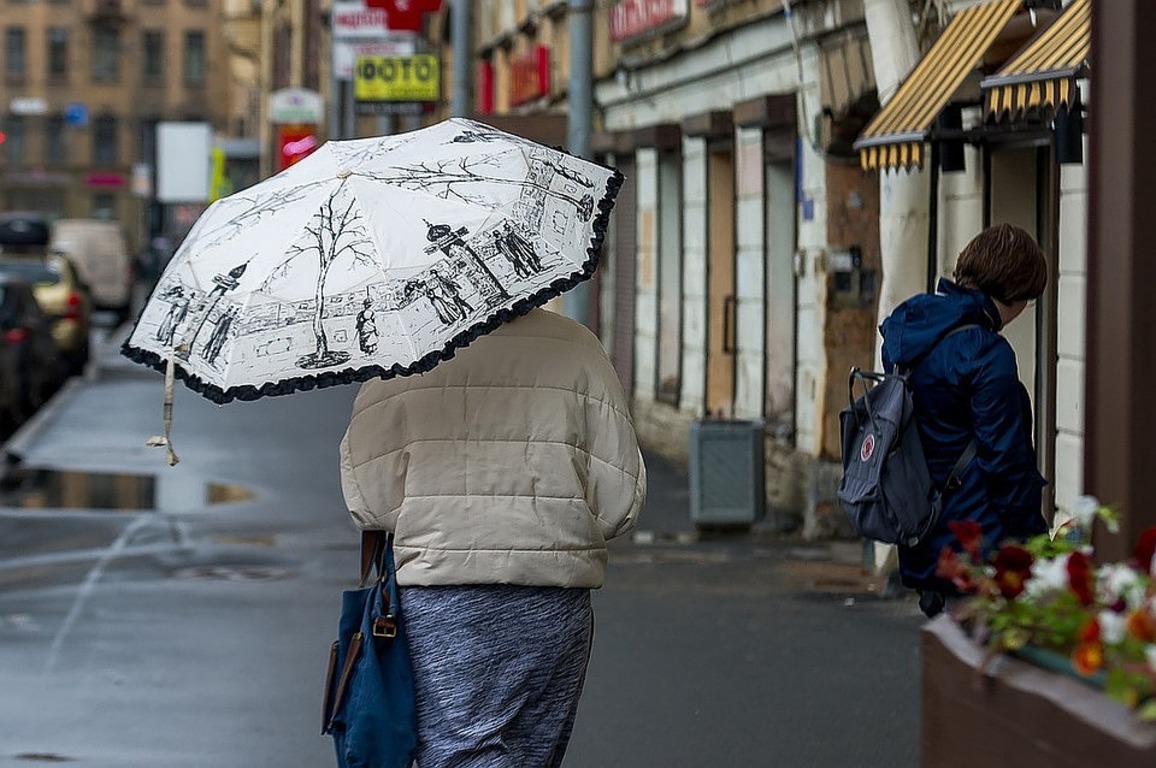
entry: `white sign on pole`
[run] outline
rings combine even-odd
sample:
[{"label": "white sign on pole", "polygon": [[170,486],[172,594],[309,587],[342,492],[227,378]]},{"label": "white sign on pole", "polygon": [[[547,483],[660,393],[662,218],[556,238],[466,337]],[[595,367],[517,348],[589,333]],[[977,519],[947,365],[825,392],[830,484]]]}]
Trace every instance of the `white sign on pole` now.
[{"label": "white sign on pole", "polygon": [[293,123],[314,124],[321,123],[323,116],[323,103],[320,94],[309,89],[293,87],[278,90],[270,94],[268,101],[269,119],[271,123]]},{"label": "white sign on pole", "polygon": [[331,12],[331,34],[333,39],[348,39],[381,37],[387,31],[387,17],[384,8],[371,8],[356,0],[334,0]]},{"label": "white sign on pole", "polygon": [[203,203],[208,200],[210,188],[210,154],[212,143],[211,125],[204,122],[160,122],[157,126],[156,144],[157,152],[156,197],[160,203]]},{"label": "white sign on pole", "polygon": [[383,38],[376,40],[371,39],[337,40],[332,41],[334,75],[340,80],[347,81],[353,80],[355,60],[359,56],[373,56],[377,57],[396,56],[413,56],[416,52],[416,43],[412,36]]},{"label": "white sign on pole", "polygon": [[44,99],[37,97],[14,97],[10,100],[9,107],[9,111],[15,115],[24,115],[35,116],[47,114],[48,108],[47,104]]}]

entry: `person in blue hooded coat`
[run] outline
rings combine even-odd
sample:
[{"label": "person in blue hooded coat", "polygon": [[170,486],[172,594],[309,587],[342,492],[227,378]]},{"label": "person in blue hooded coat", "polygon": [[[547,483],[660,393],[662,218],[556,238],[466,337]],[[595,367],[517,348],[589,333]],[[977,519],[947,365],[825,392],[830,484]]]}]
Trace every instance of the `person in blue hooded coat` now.
[{"label": "person in blue hooded coat", "polygon": [[934,294],[917,295],[898,306],[879,326],[884,338],[882,356],[885,369],[909,368],[917,422],[931,478],[942,489],[973,438],[977,452],[959,476],[959,487],[947,492],[941,516],[933,530],[918,547],[898,547],[901,583],[920,592],[920,607],[927,616],[937,615],[958,592],[952,583],[935,575],[937,562],[943,547],[961,548],[948,527],[952,521],[974,520],[982,527],[984,546],[990,549],[1008,540],[1021,540],[1046,531],[1049,526],[1042,513],[1041,491],[1046,482],[1038,471],[1032,435],[1032,416],[1029,395],[1019,379],[1014,351],[1000,331],[1043,293],[1047,283],[1047,266],[1042,250],[1026,230],[1004,223],[983,230],[959,253],[952,280],[941,279]]}]

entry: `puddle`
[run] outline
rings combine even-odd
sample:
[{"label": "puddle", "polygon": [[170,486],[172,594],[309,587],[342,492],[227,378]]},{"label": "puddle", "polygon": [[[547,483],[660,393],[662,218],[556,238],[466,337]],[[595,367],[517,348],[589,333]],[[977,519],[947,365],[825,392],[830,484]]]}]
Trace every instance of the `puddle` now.
[{"label": "puddle", "polygon": [[[21,509],[147,510],[154,510],[172,505],[158,505],[159,491],[156,476],[145,475],[83,472],[30,468],[17,468],[9,471],[0,482],[0,506]],[[203,506],[252,500],[253,493],[242,486],[197,483],[179,493],[179,504],[185,508],[198,506],[197,497]]]}]

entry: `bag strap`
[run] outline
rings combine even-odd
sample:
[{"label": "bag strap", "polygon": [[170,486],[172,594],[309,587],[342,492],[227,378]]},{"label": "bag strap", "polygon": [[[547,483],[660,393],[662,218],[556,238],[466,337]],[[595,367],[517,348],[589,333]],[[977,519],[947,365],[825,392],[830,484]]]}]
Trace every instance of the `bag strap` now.
[{"label": "bag strap", "polygon": [[973,437],[966,447],[963,453],[957,461],[952,470],[945,485],[945,491],[955,491],[961,484],[961,477],[963,472],[977,453],[977,443]]},{"label": "bag strap", "polygon": [[363,587],[367,585],[371,571],[376,570],[378,577],[384,579],[386,574],[387,568],[384,561],[386,557],[392,558],[390,537],[385,530],[363,530],[361,539],[360,562],[360,578],[359,585]]}]

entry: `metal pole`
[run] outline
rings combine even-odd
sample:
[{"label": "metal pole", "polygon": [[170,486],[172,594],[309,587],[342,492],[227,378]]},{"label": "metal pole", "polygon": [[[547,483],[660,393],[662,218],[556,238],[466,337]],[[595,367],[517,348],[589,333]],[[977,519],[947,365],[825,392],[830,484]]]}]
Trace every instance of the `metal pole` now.
[{"label": "metal pole", "polygon": [[470,10],[471,0],[451,0],[450,12],[451,16],[451,39],[453,55],[452,75],[451,116],[460,117],[469,117],[471,113],[471,61]]},{"label": "metal pole", "polygon": [[[569,0],[568,13],[568,23],[570,43],[570,73],[568,97],[568,149],[574,156],[589,158],[592,123],[593,90],[592,81],[592,24],[593,0]],[[591,290],[589,281],[584,281],[563,296],[563,308],[567,316],[584,324],[590,325]]]},{"label": "metal pole", "polygon": [[356,107],[354,99],[354,90],[352,81],[346,81],[342,83],[343,103],[343,114],[342,118],[343,124],[341,139],[352,139],[357,138],[357,130]]}]

